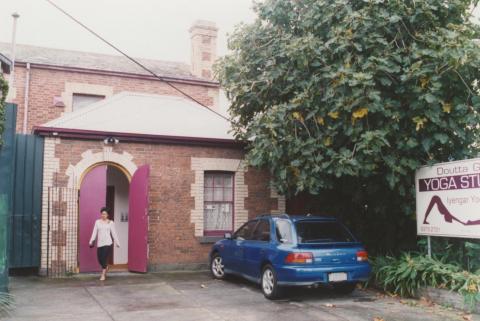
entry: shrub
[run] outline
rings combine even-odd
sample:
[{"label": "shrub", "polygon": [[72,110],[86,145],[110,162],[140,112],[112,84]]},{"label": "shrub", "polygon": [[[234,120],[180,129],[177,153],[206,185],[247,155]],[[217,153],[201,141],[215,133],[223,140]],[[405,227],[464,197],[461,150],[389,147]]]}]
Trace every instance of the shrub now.
[{"label": "shrub", "polygon": [[0,292],[0,317],[8,315],[9,311],[13,309],[14,305],[14,298],[11,294],[4,292]]},{"label": "shrub", "polygon": [[380,286],[385,290],[404,296],[416,296],[418,289],[422,287],[431,287],[448,289],[460,293],[464,298],[465,305],[471,310],[477,302],[480,302],[480,275],[463,270],[460,265],[446,263],[438,259],[429,257],[415,252],[411,253],[406,252],[397,257],[385,256],[372,259],[374,283]]}]

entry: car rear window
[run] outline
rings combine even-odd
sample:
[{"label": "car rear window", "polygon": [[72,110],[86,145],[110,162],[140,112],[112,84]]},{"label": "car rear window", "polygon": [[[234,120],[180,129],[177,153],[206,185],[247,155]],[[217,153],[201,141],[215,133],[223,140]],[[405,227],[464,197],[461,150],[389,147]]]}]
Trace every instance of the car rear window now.
[{"label": "car rear window", "polygon": [[298,236],[298,243],[308,243],[343,242],[351,242],[355,240],[349,231],[342,225],[337,222],[306,221],[300,221],[296,223],[297,238]]}]

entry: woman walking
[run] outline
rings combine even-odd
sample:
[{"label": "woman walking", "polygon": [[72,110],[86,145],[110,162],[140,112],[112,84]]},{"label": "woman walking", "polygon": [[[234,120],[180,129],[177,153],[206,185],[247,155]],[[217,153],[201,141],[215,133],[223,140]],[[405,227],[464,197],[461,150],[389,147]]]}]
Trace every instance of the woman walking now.
[{"label": "woman walking", "polygon": [[112,248],[113,241],[115,243],[116,247],[120,247],[118,237],[115,228],[114,222],[109,219],[109,210],[104,206],[100,211],[101,215],[100,219],[96,220],[92,234],[89,243],[90,247],[93,247],[95,239],[97,240],[97,255],[98,261],[102,268],[102,273],[100,279],[102,281],[106,280],[107,265],[108,267],[107,261],[110,255]]}]

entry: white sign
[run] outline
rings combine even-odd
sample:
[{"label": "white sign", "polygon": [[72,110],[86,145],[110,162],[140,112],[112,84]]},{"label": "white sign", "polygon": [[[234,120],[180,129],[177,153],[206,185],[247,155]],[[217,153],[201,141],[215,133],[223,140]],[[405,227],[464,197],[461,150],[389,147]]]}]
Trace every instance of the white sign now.
[{"label": "white sign", "polygon": [[424,235],[473,238],[480,238],[480,158],[436,164],[432,166],[426,166],[417,170],[415,175],[416,195],[417,235]]}]

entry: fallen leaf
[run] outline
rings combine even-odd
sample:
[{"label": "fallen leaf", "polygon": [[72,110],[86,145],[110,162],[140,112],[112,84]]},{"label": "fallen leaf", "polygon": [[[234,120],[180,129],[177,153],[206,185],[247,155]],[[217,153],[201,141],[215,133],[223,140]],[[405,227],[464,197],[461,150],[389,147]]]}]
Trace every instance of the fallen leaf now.
[{"label": "fallen leaf", "polygon": [[463,320],[467,321],[471,321],[472,319],[472,315],[468,314],[466,314],[462,316]]},{"label": "fallen leaf", "polygon": [[434,306],[434,303],[430,300],[424,297],[421,297],[420,302],[421,304],[425,306],[430,307]]},{"label": "fallen leaf", "polygon": [[336,307],[334,304],[328,303],[324,305],[327,307],[332,308]]},{"label": "fallen leaf", "polygon": [[385,321],[385,319],[380,317],[374,317],[373,321]]}]

